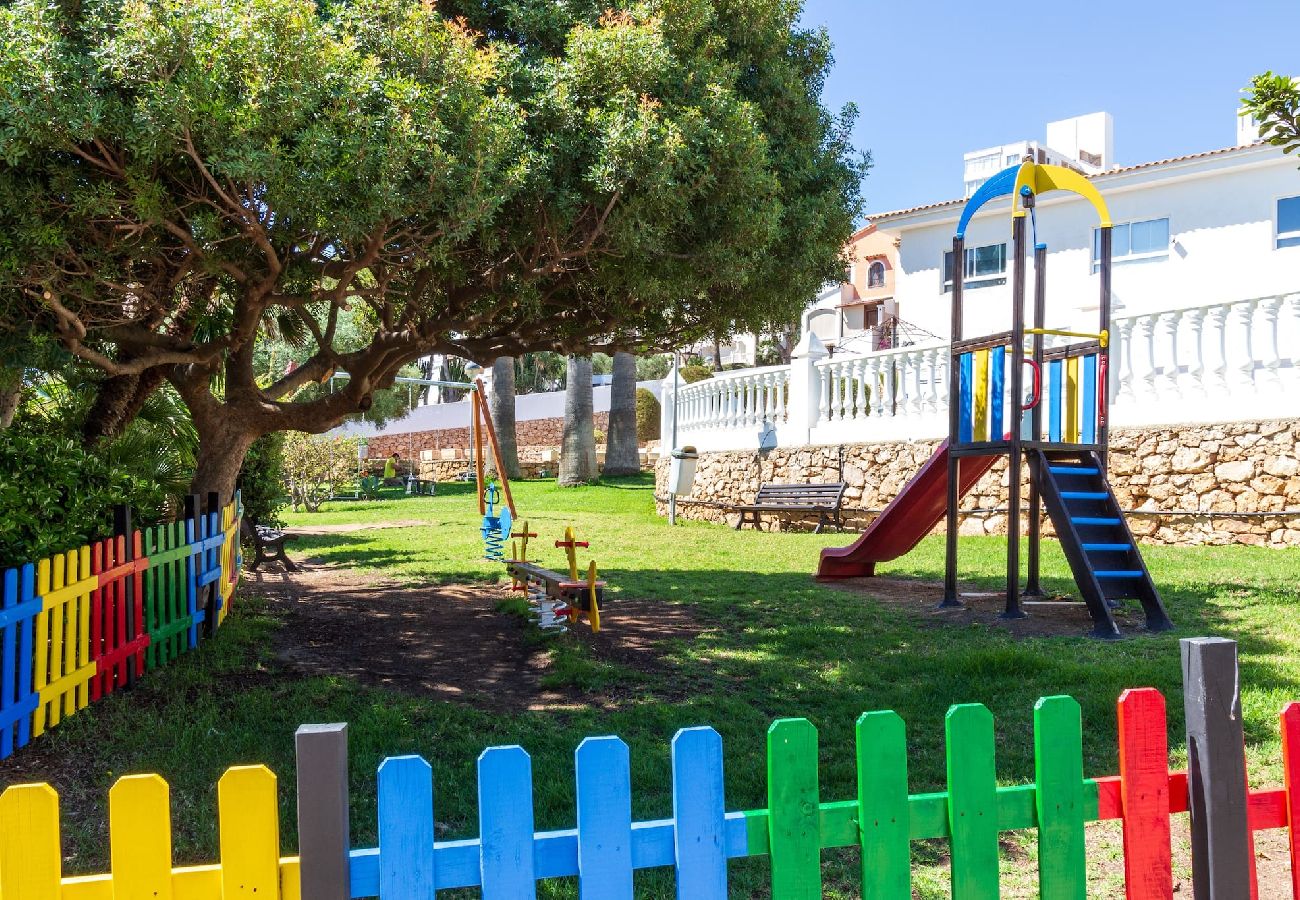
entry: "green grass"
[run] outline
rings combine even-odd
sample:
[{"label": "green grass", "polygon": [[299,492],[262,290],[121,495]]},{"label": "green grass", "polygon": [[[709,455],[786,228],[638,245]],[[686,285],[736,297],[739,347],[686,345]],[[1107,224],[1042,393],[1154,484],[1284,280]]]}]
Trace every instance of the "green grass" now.
[{"label": "green grass", "polygon": [[[1086,773],[1100,775],[1116,771],[1114,703],[1124,687],[1156,686],[1168,697],[1174,762],[1183,760],[1179,636],[1225,635],[1241,642],[1243,707],[1253,782],[1281,783],[1277,715],[1286,701],[1300,697],[1300,551],[1250,548],[1146,548],[1146,555],[1178,630],[1105,644],[1083,636],[1013,639],[996,626],[934,626],[853,593],[817,585],[809,577],[820,547],[844,543],[849,536],[754,533],[687,521],[673,530],[654,514],[651,480],[639,477],[575,490],[529,481],[515,487],[520,513],[537,533],[541,562],[560,566],[562,553],[551,546],[566,524],[574,524],[616,595],[684,605],[706,630],[698,639],[671,644],[666,670],[652,674],[591,657],[579,637],[550,640],[551,682],[575,695],[617,686],[617,702],[584,708],[503,715],[359,685],[344,677],[285,677],[266,646],[281,625],[255,597],[244,599],[217,640],[123,694],[80,714],[0,768],[0,782],[48,777],[80,817],[65,823],[65,847],[77,872],[98,869],[105,863],[104,797],[113,779],[127,772],[158,771],[171,782],[178,858],[205,861],[215,857],[214,783],[226,765],[263,761],[281,775],[284,846],[294,847],[292,734],[301,721],[350,722],[354,844],[374,841],[374,769],[384,756],[418,751],[434,765],[444,838],[475,835],[474,760],[487,745],[519,743],[533,756],[538,828],[570,827],[573,823],[572,752],[585,735],[615,733],[631,744],[635,817],[663,817],[671,813],[668,742],[679,727],[710,723],[723,734],[730,809],[764,806],[764,733],[774,717],[805,716],[820,729],[822,799],[850,799],[854,794],[853,722],[863,710],[894,708],[908,723],[912,791],[942,789],[944,775],[943,714],[953,702],[983,702],[997,716],[999,777],[1009,783],[1032,780],[1032,707],[1039,696],[1069,692],[1083,705]],[[469,485],[439,485],[439,496],[331,504],[319,514],[288,516],[290,525],[418,519],[425,525],[304,537],[293,552],[415,583],[500,581],[503,567],[482,560],[476,501]],[[1001,587],[1005,545],[998,539],[962,539],[963,578],[991,589]],[[932,537],[881,574],[939,580],[942,572],[942,541]],[[827,853],[827,896],[856,896],[856,853]],[[920,896],[943,896],[938,846],[918,846]],[[734,863],[735,897],[763,896],[765,861]],[[1073,588],[1060,550],[1051,542],[1044,550],[1045,587],[1065,592]],[[643,896],[665,896],[668,875],[639,873]],[[553,882],[543,896],[572,896],[572,885]],[[607,627],[618,631],[617,602],[609,603]]]}]

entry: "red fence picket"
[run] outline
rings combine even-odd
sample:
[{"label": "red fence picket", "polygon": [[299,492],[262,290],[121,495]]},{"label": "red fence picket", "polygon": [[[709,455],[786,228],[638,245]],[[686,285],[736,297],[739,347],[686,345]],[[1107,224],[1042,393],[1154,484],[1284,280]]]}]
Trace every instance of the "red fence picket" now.
[{"label": "red fence picket", "polygon": [[91,595],[90,654],[98,665],[90,684],[92,701],[100,699],[142,674],[144,670],[144,651],[150,640],[143,616],[143,573],[148,567],[148,559],[143,557],[140,531],[132,534],[133,553],[127,554],[126,536],[120,535],[92,544],[92,573],[98,575],[98,587]]}]

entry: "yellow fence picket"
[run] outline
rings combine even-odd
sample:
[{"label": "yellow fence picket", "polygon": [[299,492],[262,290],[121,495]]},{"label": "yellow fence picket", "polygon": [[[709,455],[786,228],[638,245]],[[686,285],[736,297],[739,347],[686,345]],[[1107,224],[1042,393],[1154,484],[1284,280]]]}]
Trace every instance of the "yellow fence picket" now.
[{"label": "yellow fence picket", "polygon": [[173,900],[171,826],[169,788],[166,782],[156,774],[121,777],[109,792],[109,811],[111,864],[115,900]]},{"label": "yellow fence picket", "polygon": [[218,784],[219,825],[221,856],[222,899],[280,900],[280,855],[276,777],[266,766],[245,766],[228,769]]},{"label": "yellow fence picket", "polygon": [[33,716],[32,735],[37,736],[90,703],[89,683],[98,668],[90,656],[90,593],[98,587],[98,576],[91,574],[91,553],[89,545],[39,562],[37,573],[37,592],[42,598],[42,609],[36,620],[36,656],[34,688],[39,693],[39,704]]},{"label": "yellow fence picket", "polygon": [[0,796],[0,895],[9,900],[61,900],[61,855],[58,794],[47,784],[12,786]]}]

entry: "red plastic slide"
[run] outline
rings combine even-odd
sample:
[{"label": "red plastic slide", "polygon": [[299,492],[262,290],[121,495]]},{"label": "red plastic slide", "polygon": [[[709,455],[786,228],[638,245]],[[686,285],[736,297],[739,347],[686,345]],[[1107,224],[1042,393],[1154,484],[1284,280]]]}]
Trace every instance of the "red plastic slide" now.
[{"label": "red plastic slide", "polygon": [[[945,518],[947,499],[948,443],[946,439],[920,470],[856,541],[847,547],[822,549],[817,580],[834,580],[875,575],[875,563],[893,559],[908,553]],[[966,456],[961,458],[959,495],[964,495],[992,466],[998,455]]]}]

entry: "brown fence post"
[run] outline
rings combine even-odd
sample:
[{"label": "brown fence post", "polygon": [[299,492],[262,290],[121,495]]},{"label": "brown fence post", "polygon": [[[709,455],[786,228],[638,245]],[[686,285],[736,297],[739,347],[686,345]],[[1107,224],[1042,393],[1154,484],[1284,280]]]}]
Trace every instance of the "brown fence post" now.
[{"label": "brown fence post", "polygon": [[350,836],[348,782],[347,727],[345,723],[300,726],[295,735],[297,767],[297,810],[299,837],[301,897],[313,900],[350,900]]},{"label": "brown fence post", "polygon": [[1181,640],[1186,728],[1189,760],[1188,781],[1194,892],[1198,900],[1238,900],[1250,896],[1253,865],[1253,847],[1248,820],[1248,796],[1236,642],[1220,638],[1194,638]]}]

